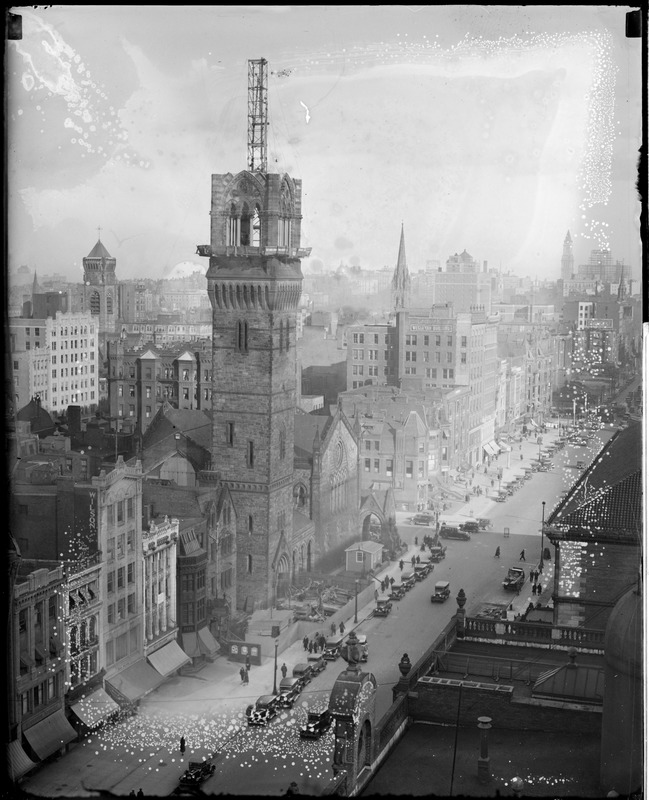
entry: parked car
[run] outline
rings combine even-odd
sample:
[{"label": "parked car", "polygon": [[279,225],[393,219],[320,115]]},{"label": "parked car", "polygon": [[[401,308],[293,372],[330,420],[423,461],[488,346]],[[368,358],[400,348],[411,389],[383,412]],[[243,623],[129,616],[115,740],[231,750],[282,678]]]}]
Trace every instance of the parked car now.
[{"label": "parked car", "polygon": [[327,664],[323,654],[318,653],[318,654],[307,655],[307,659],[309,664],[311,668],[312,677],[314,677],[326,668]]},{"label": "parked car", "polygon": [[447,548],[446,546],[438,545],[433,545],[430,549],[430,562],[438,563],[444,559],[446,554]]},{"label": "parked car", "polygon": [[422,512],[414,515],[412,519],[412,523],[416,525],[434,525],[435,521],[435,515],[430,512]]},{"label": "parked car", "polygon": [[377,602],[376,607],[374,612],[374,616],[388,616],[392,608],[392,602],[388,599],[378,599]]},{"label": "parked car", "polygon": [[391,590],[389,597],[392,600],[399,600],[405,596],[406,590],[401,584],[396,583],[392,585]]},{"label": "parked car", "polygon": [[421,581],[425,579],[428,575],[431,570],[434,566],[428,562],[417,564],[415,566],[415,577],[416,581]]},{"label": "parked car", "polygon": [[496,502],[500,502],[501,503],[506,501],[508,496],[508,494],[504,492],[500,492],[495,498]]},{"label": "parked car", "polygon": [[468,520],[460,524],[460,530],[470,533],[477,533],[481,530],[477,520]]},{"label": "parked car", "polygon": [[440,529],[439,536],[444,539],[470,540],[470,536],[467,532],[463,531],[456,527],[452,527],[443,525]]},{"label": "parked car", "polygon": [[180,778],[180,785],[184,787],[194,787],[199,785],[214,773],[216,766],[209,761],[195,762],[190,761],[188,767]]},{"label": "parked car", "polygon": [[334,636],[326,639],[323,655],[326,660],[336,660],[340,654],[343,638],[342,636]]},{"label": "parked car", "polygon": [[488,518],[478,518],[478,523],[481,530],[487,530],[492,528],[492,523],[490,519]]},{"label": "parked car", "polygon": [[450,595],[450,585],[448,581],[436,581],[434,592],[431,596],[431,601],[436,603],[441,602],[445,602]]},{"label": "parked car", "polygon": [[277,715],[279,711],[278,695],[261,695],[254,704],[249,705],[246,710],[246,715],[249,726],[267,726]]},{"label": "parked car", "polygon": [[310,663],[299,663],[293,667],[292,673],[293,677],[301,681],[303,687],[310,683],[313,676],[313,669]]},{"label": "parked car", "polygon": [[331,727],[332,719],[330,711],[326,709],[322,712],[308,712],[307,721],[305,725],[300,730],[300,737],[307,739],[318,739]]},{"label": "parked car", "polygon": [[414,571],[410,571],[402,574],[401,577],[401,583],[407,592],[414,587],[416,580]]},{"label": "parked car", "polygon": [[302,690],[303,684],[300,678],[294,677],[286,677],[281,680],[279,688],[279,694],[278,703],[281,708],[291,708]]},{"label": "parked car", "polygon": [[504,589],[510,591],[514,591],[519,594],[521,589],[525,583],[525,573],[522,568],[514,567],[509,568],[506,578],[505,578],[502,583]]}]

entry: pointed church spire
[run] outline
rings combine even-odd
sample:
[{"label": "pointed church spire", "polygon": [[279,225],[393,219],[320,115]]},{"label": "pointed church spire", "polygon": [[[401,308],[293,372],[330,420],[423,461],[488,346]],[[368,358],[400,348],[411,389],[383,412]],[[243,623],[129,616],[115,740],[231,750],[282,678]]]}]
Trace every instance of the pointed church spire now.
[{"label": "pointed church spire", "polygon": [[399,249],[397,263],[392,281],[392,290],[394,301],[395,310],[404,309],[409,305],[411,282],[406,260],[404,227],[402,223]]},{"label": "pointed church spire", "polygon": [[617,296],[617,300],[620,301],[624,299],[626,295],[626,286],[624,270],[624,264],[621,264],[621,268],[618,286]]},{"label": "pointed church spire", "polygon": [[42,293],[42,290],[38,282],[37,273],[36,269],[35,268],[32,289],[32,296]]}]

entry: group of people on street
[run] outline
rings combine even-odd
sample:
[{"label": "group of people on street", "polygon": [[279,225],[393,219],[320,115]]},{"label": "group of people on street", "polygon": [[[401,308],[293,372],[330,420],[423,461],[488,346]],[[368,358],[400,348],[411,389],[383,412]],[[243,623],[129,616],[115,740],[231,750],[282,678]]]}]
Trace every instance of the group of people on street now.
[{"label": "group of people on street", "polygon": [[[305,652],[312,654],[325,651],[326,638],[322,633],[318,632],[311,638],[307,635],[304,636],[302,641]],[[335,625],[334,630],[335,632]]]},{"label": "group of people on street", "polygon": [[533,584],[532,589],[532,593],[540,595],[542,592],[542,585],[539,580],[540,573],[538,569],[536,570],[530,570],[529,578],[531,583]]},{"label": "group of people on street", "polygon": [[250,657],[246,655],[245,665],[242,665],[239,672],[241,679],[241,684],[248,684],[249,682],[250,661]]}]

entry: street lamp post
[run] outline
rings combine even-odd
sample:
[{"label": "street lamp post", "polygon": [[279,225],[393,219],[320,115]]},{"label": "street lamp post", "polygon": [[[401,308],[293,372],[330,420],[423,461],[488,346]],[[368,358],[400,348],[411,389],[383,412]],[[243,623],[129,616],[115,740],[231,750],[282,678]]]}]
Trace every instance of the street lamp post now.
[{"label": "street lamp post", "polygon": [[277,683],[276,679],[277,669],[277,662],[278,644],[278,640],[275,640],[274,647],[274,675],[273,694],[276,695],[277,693]]},{"label": "street lamp post", "polygon": [[358,592],[358,580],[355,580],[355,608],[354,623],[357,624],[358,622],[358,610],[357,606]]},{"label": "street lamp post", "polygon": [[543,570],[544,564],[544,536],[545,514],[545,501],[542,501],[542,517],[541,540],[541,547],[540,568],[540,572],[544,571]]}]

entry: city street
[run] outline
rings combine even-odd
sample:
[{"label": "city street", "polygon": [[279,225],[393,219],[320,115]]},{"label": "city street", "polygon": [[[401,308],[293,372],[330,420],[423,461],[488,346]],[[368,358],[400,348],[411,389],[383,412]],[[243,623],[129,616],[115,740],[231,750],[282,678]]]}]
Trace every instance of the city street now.
[{"label": "city street", "polygon": [[[142,700],[137,715],[86,738],[62,758],[26,779],[22,786],[31,793],[42,796],[82,796],[99,789],[123,796],[141,787],[145,794],[162,795],[173,793],[189,760],[200,760],[218,752],[216,773],[203,784],[204,793],[223,791],[244,795],[263,787],[266,794],[283,794],[291,780],[296,780],[302,792],[319,792],[330,778],[333,738],[331,730],[319,741],[304,741],[298,735],[308,710],[325,708],[333,684],[345,665],[342,659],[330,663],[302,694],[293,709],[284,711],[268,728],[248,728],[244,708],[273,688],[275,660],[264,656],[262,666],[251,668],[249,685],[241,685],[237,666],[220,657],[196,676],[175,676]],[[580,476],[576,461],[590,462],[615,431],[609,428],[599,431],[586,448],[569,445],[554,455],[552,471],[535,473],[506,503],[498,503],[480,494],[466,503],[454,503],[448,517],[486,516],[492,520],[492,529],[472,535],[470,541],[445,540],[447,556],[401,600],[393,602],[392,612],[386,618],[373,618],[374,601],[358,609],[358,625],[351,616],[345,627],[368,635],[369,655],[366,669],[374,674],[378,683],[377,715],[380,719],[392,703],[392,688],[399,678],[397,664],[405,651],[415,664],[456,611],[455,596],[462,587],[467,595],[466,611],[473,614],[484,604],[511,604],[519,614],[532,599],[528,581],[520,595],[506,593],[501,584],[508,567],[521,564],[518,557],[524,548],[526,570],[538,564],[541,552],[541,502],[546,501],[546,518],[559,497]],[[538,456],[538,442],[527,440],[511,452],[509,468],[504,453],[492,470],[502,465],[505,481]],[[403,557],[406,572],[412,555],[424,555],[413,541],[433,532],[429,527],[411,525],[412,513],[398,512],[399,531],[409,550]],[[290,673],[294,665],[307,659],[300,641],[279,654],[277,669],[285,662]],[[444,604],[429,602],[436,580],[449,580],[452,594]],[[388,575],[399,581],[399,563],[389,562],[378,574],[379,580]],[[490,473],[475,473],[475,484],[490,489]],[[177,750],[181,734],[188,740],[185,756]],[[555,428],[543,437],[545,446],[558,436]],[[547,565],[543,584],[549,581],[552,565]],[[497,546],[501,548],[500,559],[493,558]]]}]

